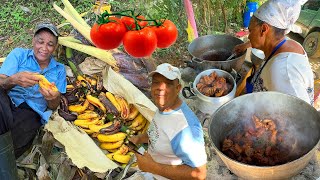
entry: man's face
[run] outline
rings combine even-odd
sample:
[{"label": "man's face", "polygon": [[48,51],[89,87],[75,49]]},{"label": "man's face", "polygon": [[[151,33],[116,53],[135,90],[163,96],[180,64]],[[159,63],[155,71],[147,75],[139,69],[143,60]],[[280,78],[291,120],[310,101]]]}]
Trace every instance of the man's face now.
[{"label": "man's face", "polygon": [[35,35],[32,41],[33,48],[35,57],[39,63],[44,62],[49,62],[51,56],[55,49],[57,45],[57,39],[54,35],[49,32],[45,31],[42,31]]},{"label": "man's face", "polygon": [[262,44],[263,46],[262,36],[263,38],[261,31],[262,31],[261,27],[262,26],[258,24],[255,17],[253,16],[251,19],[249,26],[249,32],[250,32],[248,37],[251,43],[252,48],[262,49],[261,48]]},{"label": "man's face", "polygon": [[177,99],[179,93],[181,89],[181,85],[179,83],[177,79],[172,81],[168,79],[160,74],[156,73],[157,74],[154,74],[152,78],[151,91],[151,95],[153,100],[155,104],[159,109],[161,111],[171,110],[175,108],[176,103],[178,103]]}]

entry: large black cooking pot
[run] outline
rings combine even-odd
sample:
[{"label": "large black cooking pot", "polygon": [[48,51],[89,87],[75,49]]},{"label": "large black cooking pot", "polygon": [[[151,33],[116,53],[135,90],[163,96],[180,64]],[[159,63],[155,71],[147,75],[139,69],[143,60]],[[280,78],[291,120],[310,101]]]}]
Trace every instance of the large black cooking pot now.
[{"label": "large black cooking pot", "polygon": [[207,69],[212,69],[216,68],[231,72],[233,68],[235,71],[239,72],[243,63],[245,59],[246,51],[242,54],[236,56],[230,60],[226,61],[226,60],[232,53],[235,46],[243,43],[243,41],[235,37],[228,35],[205,35],[207,36],[202,36],[195,39],[189,44],[188,49],[189,52],[193,57],[190,63],[192,67],[200,71],[203,71]]},{"label": "large black cooking pot", "polygon": [[[287,179],[299,173],[308,163],[316,151],[320,136],[320,115],[313,107],[304,101],[296,97],[276,92],[261,92],[257,93],[252,93],[238,97],[222,105],[219,109],[215,111],[209,124],[209,136],[213,143],[214,148],[219,156],[231,171],[238,176],[244,179]],[[262,119],[273,119],[276,123],[278,132],[282,131],[285,132],[284,141],[280,143],[287,143],[291,148],[285,152],[292,159],[287,162],[279,165],[271,166],[259,166],[244,164],[228,157],[221,150],[223,140],[232,133],[239,130],[239,125],[248,123],[254,114]]]}]

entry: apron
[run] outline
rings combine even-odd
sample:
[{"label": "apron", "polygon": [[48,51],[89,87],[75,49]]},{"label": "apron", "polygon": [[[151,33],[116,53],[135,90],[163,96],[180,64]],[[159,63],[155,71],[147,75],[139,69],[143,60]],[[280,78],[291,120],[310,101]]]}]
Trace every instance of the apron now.
[{"label": "apron", "polygon": [[275,47],[270,55],[259,69],[256,73],[254,69],[253,70],[251,74],[246,80],[246,93],[252,93],[254,89],[254,85],[260,76],[261,73],[263,69],[268,62],[275,53],[286,41],[286,39],[283,40]]}]

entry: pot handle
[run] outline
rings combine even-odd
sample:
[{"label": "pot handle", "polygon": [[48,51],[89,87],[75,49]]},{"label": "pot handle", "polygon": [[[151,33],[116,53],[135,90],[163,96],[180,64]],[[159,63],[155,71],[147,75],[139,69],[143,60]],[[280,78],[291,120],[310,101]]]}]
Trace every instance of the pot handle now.
[{"label": "pot handle", "polygon": [[203,63],[203,61],[195,57],[193,57],[192,60],[193,61],[197,63]]},{"label": "pot handle", "polygon": [[189,86],[184,87],[182,90],[182,94],[185,98],[190,99],[192,99],[196,96],[192,89],[192,83],[190,83]]}]

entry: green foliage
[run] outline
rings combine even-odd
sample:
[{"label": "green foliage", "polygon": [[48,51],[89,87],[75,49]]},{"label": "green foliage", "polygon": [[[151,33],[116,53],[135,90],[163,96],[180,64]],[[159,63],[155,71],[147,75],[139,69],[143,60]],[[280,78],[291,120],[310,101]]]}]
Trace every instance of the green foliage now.
[{"label": "green foliage", "polygon": [[257,2],[259,6],[260,7],[263,3],[267,1],[268,0],[247,0],[247,2]]},{"label": "green foliage", "polygon": [[[31,48],[31,41],[33,34],[33,30],[36,24],[43,21],[50,21],[58,26],[65,19],[53,9],[52,5],[53,1],[51,0],[44,0],[40,1],[36,0],[23,1],[19,0],[6,0],[1,3],[6,5],[1,6],[0,17],[0,21],[3,23],[0,23],[0,39],[2,39],[2,42],[0,46],[0,57],[5,57],[13,48],[18,47]],[[76,8],[80,12],[84,12],[90,10],[94,1],[95,0],[83,0],[79,1],[75,0],[69,0]],[[62,2],[57,2],[57,4],[63,7]]]},{"label": "green foliage", "polygon": [[[52,4],[54,0],[44,0],[40,1],[34,0],[25,1],[17,0],[5,0],[0,12],[0,39],[4,39],[4,43],[0,45],[0,57],[6,56],[13,48],[18,46],[23,47],[31,47],[31,41],[34,27],[39,21],[49,20],[55,24],[58,25],[66,20],[52,8]],[[166,49],[157,49],[153,56],[166,62],[168,58],[181,60],[190,58],[187,49],[188,45],[186,27],[187,29],[187,19],[184,7],[183,0],[109,0],[108,2],[112,7],[112,11],[122,11],[128,9],[133,9],[145,16],[148,19],[161,19],[166,18],[174,22],[178,29],[179,33],[177,42],[172,46]],[[242,24],[243,11],[245,7],[246,0],[192,0],[195,17],[199,36],[210,34],[225,33],[232,33],[239,30]],[[85,12],[92,9],[95,0],[69,0],[72,5],[76,8],[79,13]],[[72,27],[70,26],[59,30],[69,32]],[[64,7],[61,2],[58,0],[56,2],[60,7]],[[31,12],[26,12],[22,7],[28,8]],[[177,64],[182,63],[177,61]]]}]

